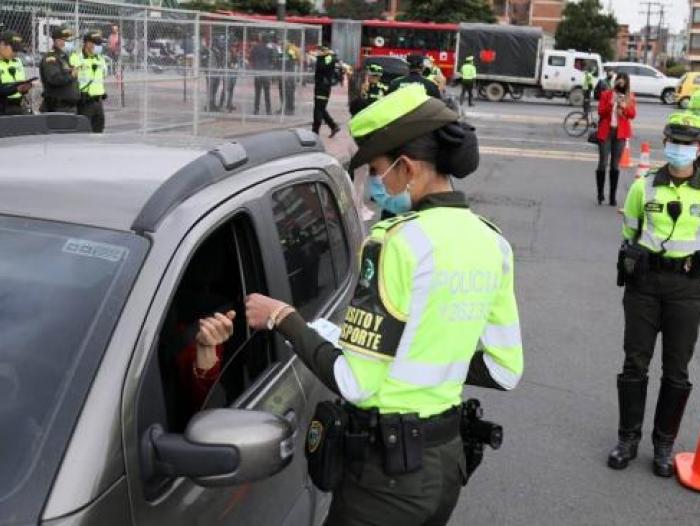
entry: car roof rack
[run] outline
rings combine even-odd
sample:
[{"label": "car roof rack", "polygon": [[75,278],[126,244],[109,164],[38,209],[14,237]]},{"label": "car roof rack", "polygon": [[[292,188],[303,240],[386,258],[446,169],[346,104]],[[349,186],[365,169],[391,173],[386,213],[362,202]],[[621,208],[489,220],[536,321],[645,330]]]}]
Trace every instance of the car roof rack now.
[{"label": "car roof rack", "polygon": [[159,186],[145,204],[130,227],[137,233],[154,232],[160,222],[170,210],[204,188],[245,170],[276,160],[305,153],[326,151],[318,135],[308,130],[300,129],[286,129],[265,132],[241,137],[232,142],[223,144],[210,151],[181,168]]},{"label": "car roof rack", "polygon": [[0,138],[36,135],[60,134],[75,133],[91,133],[90,123],[86,117],[73,114],[63,113],[47,113],[49,114],[7,116],[0,118]]}]

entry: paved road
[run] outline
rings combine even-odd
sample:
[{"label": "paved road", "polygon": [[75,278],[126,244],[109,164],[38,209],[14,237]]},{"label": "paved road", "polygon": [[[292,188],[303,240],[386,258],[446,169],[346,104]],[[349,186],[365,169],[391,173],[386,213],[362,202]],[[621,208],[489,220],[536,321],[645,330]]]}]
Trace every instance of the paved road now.
[{"label": "paved road", "polygon": [[[450,525],[700,525],[700,495],[685,490],[673,480],[660,479],[651,475],[651,423],[660,372],[658,356],[652,367],[647,417],[639,459],[624,472],[615,472],[605,467],[606,454],[615,441],[617,412],[615,378],[622,361],[622,326],[621,290],[614,285],[620,218],[613,208],[595,204],[594,162],[580,157],[581,152],[595,153],[595,147],[568,139],[559,126],[541,120],[563,117],[570,107],[562,105],[525,103],[496,104],[480,103],[468,117],[478,128],[483,155],[478,173],[457,184],[473,199],[473,209],[499,224],[515,248],[517,283],[526,355],[525,377],[515,392],[503,393],[471,388],[465,394],[482,398],[487,416],[505,425],[505,442],[501,451],[487,451],[487,459],[464,492]],[[641,103],[638,122],[642,128],[634,142],[653,139],[653,157],[660,158],[660,130],[669,108],[656,103]],[[680,450],[693,450],[700,430],[700,394],[693,393],[677,445]],[[691,377],[700,377],[699,357],[693,358]]]}]

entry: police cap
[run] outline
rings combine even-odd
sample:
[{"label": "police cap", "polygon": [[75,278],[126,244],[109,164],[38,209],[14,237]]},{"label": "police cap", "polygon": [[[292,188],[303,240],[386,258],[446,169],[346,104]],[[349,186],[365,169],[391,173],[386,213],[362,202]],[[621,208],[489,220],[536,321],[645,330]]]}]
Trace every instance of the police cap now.
[{"label": "police cap", "polygon": [[423,68],[424,62],[424,56],[419,54],[411,54],[407,56],[407,61],[409,68],[414,69]]},{"label": "police cap", "polygon": [[17,32],[10,30],[5,30],[0,33],[0,42],[10,46],[15,50],[19,49],[23,41],[21,36]]},{"label": "police cap", "polygon": [[680,142],[688,143],[700,141],[700,117],[688,111],[684,112],[675,112],[668,117],[666,125],[663,132],[666,138]]},{"label": "police cap", "polygon": [[97,45],[101,45],[103,42],[103,37],[101,31],[97,30],[91,30],[84,33],[83,38],[83,42],[91,42]]},{"label": "police cap", "polygon": [[68,40],[73,39],[74,35],[72,30],[65,26],[61,26],[59,27],[53,27],[51,30],[51,38],[55,40],[57,39]]},{"label": "police cap", "polygon": [[383,68],[381,65],[377,64],[369,64],[366,68],[367,72],[369,75],[378,76],[382,76],[383,74]]}]

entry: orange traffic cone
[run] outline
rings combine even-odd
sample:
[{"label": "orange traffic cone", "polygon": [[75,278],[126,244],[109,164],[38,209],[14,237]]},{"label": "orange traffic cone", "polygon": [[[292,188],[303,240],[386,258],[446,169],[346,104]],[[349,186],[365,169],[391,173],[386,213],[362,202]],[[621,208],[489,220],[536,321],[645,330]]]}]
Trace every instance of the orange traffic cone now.
[{"label": "orange traffic cone", "polygon": [[622,155],[619,165],[620,168],[631,168],[632,166],[630,151],[629,144],[629,140],[626,140],[625,144],[625,148]]},{"label": "orange traffic cone", "polygon": [[650,146],[648,142],[644,142],[641,146],[641,150],[640,159],[637,167],[636,178],[642,177],[649,171],[651,167],[650,160]]},{"label": "orange traffic cone", "polygon": [[681,483],[686,486],[697,491],[700,491],[700,440],[699,438],[695,453],[688,452],[680,453],[675,456],[675,465],[678,478]]}]

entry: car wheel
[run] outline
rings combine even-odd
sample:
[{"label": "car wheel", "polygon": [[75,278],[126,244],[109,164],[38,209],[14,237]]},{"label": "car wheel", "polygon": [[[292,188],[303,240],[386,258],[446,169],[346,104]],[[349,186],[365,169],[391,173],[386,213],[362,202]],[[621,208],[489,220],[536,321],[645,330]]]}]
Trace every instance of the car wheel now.
[{"label": "car wheel", "polygon": [[511,97],[515,100],[521,100],[524,94],[524,90],[521,86],[511,85],[509,86],[509,90]]},{"label": "car wheel", "polygon": [[687,109],[689,104],[689,97],[682,97],[678,102],[678,106],[682,109]]},{"label": "car wheel", "polygon": [[491,102],[498,102],[502,101],[505,95],[506,91],[503,85],[497,82],[492,82],[486,86],[485,90],[486,94],[486,98]]},{"label": "car wheel", "polygon": [[569,94],[568,98],[570,106],[582,106],[584,101],[584,95],[583,90],[579,88],[574,88]]},{"label": "car wheel", "polygon": [[675,92],[672,88],[668,88],[663,91],[663,92],[661,96],[661,99],[664,104],[673,104],[675,101]]}]

